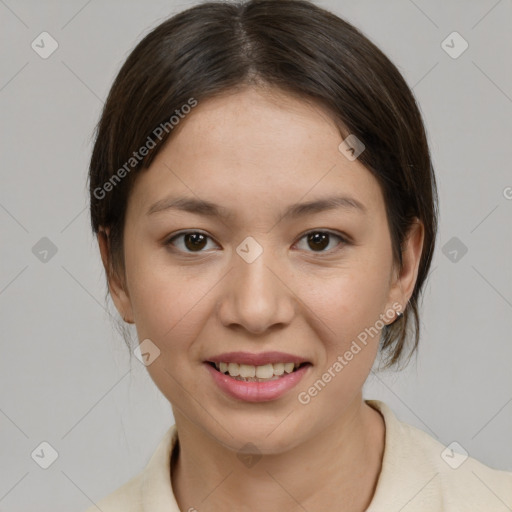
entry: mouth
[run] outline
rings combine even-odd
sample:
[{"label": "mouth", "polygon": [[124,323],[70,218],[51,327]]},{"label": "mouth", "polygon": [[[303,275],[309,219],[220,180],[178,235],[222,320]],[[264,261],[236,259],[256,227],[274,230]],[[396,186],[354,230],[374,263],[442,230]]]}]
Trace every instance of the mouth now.
[{"label": "mouth", "polygon": [[306,366],[311,366],[310,362],[285,362],[269,363],[262,365],[254,365],[232,362],[222,362],[206,361],[206,363],[220,373],[228,376],[235,380],[243,382],[268,382],[281,379],[297,371]]},{"label": "mouth", "polygon": [[288,394],[304,377],[310,373],[310,368],[314,365],[302,357],[289,353],[276,351],[257,353],[238,351],[209,356],[203,363],[217,389],[233,399],[245,402],[266,402],[276,400]]}]

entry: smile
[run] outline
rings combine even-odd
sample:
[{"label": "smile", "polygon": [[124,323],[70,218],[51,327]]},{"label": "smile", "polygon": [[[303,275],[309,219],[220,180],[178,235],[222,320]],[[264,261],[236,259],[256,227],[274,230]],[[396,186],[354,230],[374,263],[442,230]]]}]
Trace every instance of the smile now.
[{"label": "smile", "polygon": [[216,389],[222,392],[224,396],[244,402],[263,402],[275,400],[283,397],[297,385],[313,366],[311,362],[297,355],[281,352],[250,353],[246,352],[230,352],[208,357],[203,363],[204,367],[208,372]]},{"label": "smile", "polygon": [[260,365],[241,364],[233,362],[218,362],[220,363],[208,362],[217,370],[224,375],[228,375],[236,380],[246,382],[265,382],[280,379],[284,375],[292,373],[304,365],[310,363],[295,363],[291,362],[279,363],[271,363]]}]

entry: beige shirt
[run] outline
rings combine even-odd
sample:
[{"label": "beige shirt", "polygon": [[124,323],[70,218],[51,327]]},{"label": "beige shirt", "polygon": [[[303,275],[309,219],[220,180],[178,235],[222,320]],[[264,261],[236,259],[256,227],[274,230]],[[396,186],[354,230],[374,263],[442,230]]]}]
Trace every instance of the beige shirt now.
[{"label": "beige shirt", "polygon": [[[384,402],[366,399],[366,403],[381,413],[386,425],[384,456],[375,494],[366,512],[512,512],[512,472],[496,470],[485,465],[470,457],[456,453],[461,449],[450,444],[446,447],[421,430],[400,421]],[[177,440],[177,430],[174,424],[163,438],[143,471],[85,512],[148,512],[180,512],[172,489],[170,475],[170,461],[172,452]]]}]

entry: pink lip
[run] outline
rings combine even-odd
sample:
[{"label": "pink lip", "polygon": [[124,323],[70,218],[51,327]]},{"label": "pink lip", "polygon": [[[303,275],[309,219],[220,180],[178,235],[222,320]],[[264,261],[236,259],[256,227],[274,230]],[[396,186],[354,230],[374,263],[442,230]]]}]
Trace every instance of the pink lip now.
[{"label": "pink lip", "polygon": [[[246,382],[237,380],[228,375],[222,373],[217,370],[208,363],[203,363],[221,390],[231,397],[248,402],[261,402],[275,400],[297,385],[302,378],[311,366],[310,364],[304,365],[293,372],[282,376],[278,379],[265,382]],[[293,362],[289,359],[281,359],[275,362]],[[242,363],[246,365],[252,363]],[[224,359],[221,360],[228,362]],[[228,354],[224,354],[223,357]]]},{"label": "pink lip", "polygon": [[206,361],[217,363],[223,362],[228,363],[235,363],[259,366],[267,364],[282,363],[291,362],[301,364],[309,361],[298,356],[292,354],[281,352],[273,351],[256,354],[258,353],[240,352],[233,352],[225,353],[210,357]]}]

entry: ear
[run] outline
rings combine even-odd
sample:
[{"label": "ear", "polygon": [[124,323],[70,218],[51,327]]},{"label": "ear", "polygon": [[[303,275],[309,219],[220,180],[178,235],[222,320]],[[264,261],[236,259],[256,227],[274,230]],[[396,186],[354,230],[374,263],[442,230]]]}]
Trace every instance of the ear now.
[{"label": "ear", "polygon": [[103,264],[107,277],[109,291],[117,310],[125,322],[134,324],[133,313],[131,303],[125,281],[121,280],[113,268],[110,253],[110,228],[106,228],[100,227],[98,234],[98,242]]},{"label": "ear", "polygon": [[394,266],[389,295],[389,301],[393,304],[399,303],[401,307],[399,311],[405,310],[407,304],[414,290],[417,278],[424,240],[424,224],[416,217],[408,232],[402,245],[402,269],[396,269]]}]

